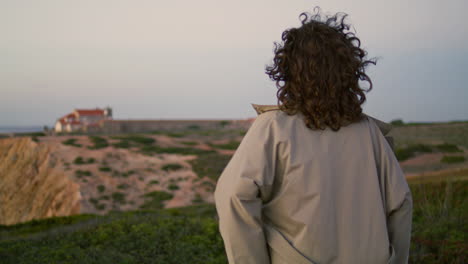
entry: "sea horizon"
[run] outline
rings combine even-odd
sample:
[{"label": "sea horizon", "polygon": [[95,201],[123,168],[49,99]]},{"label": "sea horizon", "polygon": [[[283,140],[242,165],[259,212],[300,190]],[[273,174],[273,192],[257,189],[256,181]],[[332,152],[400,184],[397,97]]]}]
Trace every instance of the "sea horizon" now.
[{"label": "sea horizon", "polygon": [[19,133],[38,132],[42,132],[43,130],[43,126],[39,126],[35,125],[37,126],[0,126],[0,134],[11,133]]}]

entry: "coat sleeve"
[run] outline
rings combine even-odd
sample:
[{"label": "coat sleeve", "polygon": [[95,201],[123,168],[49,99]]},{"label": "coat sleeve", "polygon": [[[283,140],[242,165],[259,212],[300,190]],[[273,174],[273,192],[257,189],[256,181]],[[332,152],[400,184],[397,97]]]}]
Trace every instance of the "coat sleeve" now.
[{"label": "coat sleeve", "polygon": [[381,133],[375,132],[378,138],[376,146],[377,161],[380,177],[381,189],[384,193],[383,198],[386,210],[388,232],[390,243],[393,246],[395,255],[392,263],[408,263],[412,221],[412,196],[404,174],[392,149]]},{"label": "coat sleeve", "polygon": [[227,256],[230,264],[269,264],[270,260],[267,244],[262,225],[262,199],[269,195],[267,190],[271,189],[275,165],[274,146],[271,130],[271,114],[260,114],[250,128],[230,161],[219,178],[215,191],[215,201],[219,219],[220,232],[223,238]]}]

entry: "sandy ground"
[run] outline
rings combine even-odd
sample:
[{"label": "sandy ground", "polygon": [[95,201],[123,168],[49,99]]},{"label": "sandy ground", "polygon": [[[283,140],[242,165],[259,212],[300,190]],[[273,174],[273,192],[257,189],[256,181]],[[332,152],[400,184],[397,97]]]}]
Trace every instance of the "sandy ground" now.
[{"label": "sandy ground", "polygon": [[[206,202],[213,202],[212,190],[206,187],[216,184],[207,177],[201,179],[193,172],[189,161],[198,158],[194,155],[162,154],[155,154],[150,156],[139,153],[131,149],[124,149],[109,147],[95,150],[86,148],[93,145],[87,136],[65,136],[55,137],[40,137],[41,144],[51,144],[55,150],[53,154],[58,162],[57,167],[63,169],[68,177],[80,184],[80,190],[82,198],[81,213],[96,213],[103,214],[111,210],[131,210],[138,209],[145,201],[144,194],[154,191],[164,191],[173,194],[173,198],[165,203],[165,208],[192,205],[194,199],[201,199]],[[151,137],[157,140],[158,146],[165,147],[175,146],[180,147],[187,147],[180,142],[184,140],[161,135],[145,135],[145,137]],[[92,157],[96,162],[88,164],[75,164],[74,161],[77,157],[81,157],[86,161]],[[168,172],[162,168],[167,164],[180,164],[182,168]],[[61,143],[70,138],[74,138],[82,147],[69,146]],[[120,203],[112,200],[116,193],[123,193],[125,197],[125,203]],[[77,171],[89,171],[91,176],[78,176]],[[211,147],[200,142],[200,149],[210,149]],[[105,209],[98,209],[95,204],[104,205]],[[120,140],[107,139],[112,144]],[[111,171],[101,171],[102,167],[107,167]],[[105,188],[104,192],[98,188]],[[105,187],[97,187],[101,185]]]}]

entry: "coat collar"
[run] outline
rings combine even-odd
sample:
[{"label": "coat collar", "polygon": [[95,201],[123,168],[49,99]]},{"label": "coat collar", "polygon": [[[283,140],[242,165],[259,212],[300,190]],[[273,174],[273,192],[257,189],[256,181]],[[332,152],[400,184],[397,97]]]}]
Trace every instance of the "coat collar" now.
[{"label": "coat collar", "polygon": [[[259,115],[268,111],[280,110],[278,105],[266,105],[252,104],[252,106],[255,110],[258,116]],[[372,119],[377,125],[381,131],[383,135],[387,135],[393,127],[389,124],[366,114],[363,114],[366,116]]]}]

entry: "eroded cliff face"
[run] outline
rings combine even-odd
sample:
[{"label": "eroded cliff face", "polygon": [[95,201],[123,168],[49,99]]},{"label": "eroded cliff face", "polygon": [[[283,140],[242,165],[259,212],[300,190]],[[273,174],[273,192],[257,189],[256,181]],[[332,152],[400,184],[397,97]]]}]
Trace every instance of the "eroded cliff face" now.
[{"label": "eroded cliff face", "polygon": [[65,175],[63,170],[56,168],[56,161],[53,153],[53,146],[46,144],[39,144],[33,141],[28,137],[21,138],[12,138],[0,140],[0,225],[8,225],[31,220],[55,216],[65,216],[80,213],[80,186]]}]

